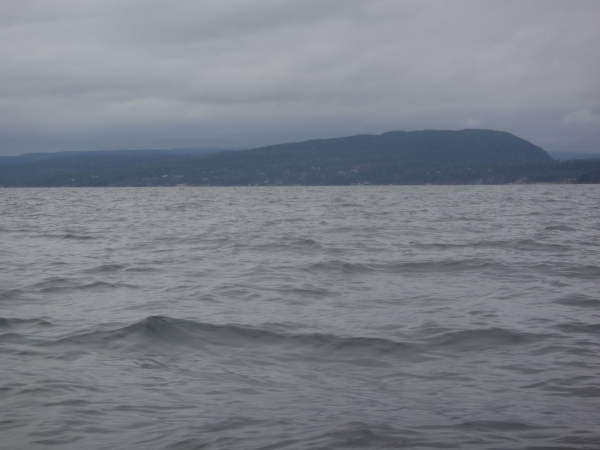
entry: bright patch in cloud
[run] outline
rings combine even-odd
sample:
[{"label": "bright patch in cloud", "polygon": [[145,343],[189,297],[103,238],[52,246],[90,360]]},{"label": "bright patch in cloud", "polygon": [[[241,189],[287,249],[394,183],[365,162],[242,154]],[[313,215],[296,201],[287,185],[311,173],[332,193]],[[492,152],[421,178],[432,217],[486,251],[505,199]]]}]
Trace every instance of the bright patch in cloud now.
[{"label": "bright patch in cloud", "polygon": [[568,124],[585,125],[592,124],[596,124],[600,123],[600,114],[593,112],[591,108],[587,108],[581,110],[575,111],[568,114],[563,118],[563,123]]}]

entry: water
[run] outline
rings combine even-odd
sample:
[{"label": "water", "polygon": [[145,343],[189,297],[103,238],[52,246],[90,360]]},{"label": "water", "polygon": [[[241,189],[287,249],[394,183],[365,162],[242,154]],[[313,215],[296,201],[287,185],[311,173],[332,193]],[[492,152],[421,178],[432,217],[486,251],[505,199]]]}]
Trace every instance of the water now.
[{"label": "water", "polygon": [[0,447],[8,449],[323,449],[327,448],[598,449],[600,440],[600,186],[540,186],[422,187],[23,189],[0,189]]}]

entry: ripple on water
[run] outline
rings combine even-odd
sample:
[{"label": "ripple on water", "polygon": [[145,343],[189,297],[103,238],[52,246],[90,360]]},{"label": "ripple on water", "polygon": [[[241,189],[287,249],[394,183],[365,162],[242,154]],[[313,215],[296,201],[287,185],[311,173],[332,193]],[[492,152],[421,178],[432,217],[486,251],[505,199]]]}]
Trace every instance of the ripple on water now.
[{"label": "ripple on water", "polygon": [[600,342],[598,281],[600,276],[599,186],[523,186],[212,188],[142,189],[9,189],[0,198],[3,221],[0,230],[0,308],[0,425],[2,448],[171,449],[230,448],[313,449],[317,448],[600,449],[598,415]]}]

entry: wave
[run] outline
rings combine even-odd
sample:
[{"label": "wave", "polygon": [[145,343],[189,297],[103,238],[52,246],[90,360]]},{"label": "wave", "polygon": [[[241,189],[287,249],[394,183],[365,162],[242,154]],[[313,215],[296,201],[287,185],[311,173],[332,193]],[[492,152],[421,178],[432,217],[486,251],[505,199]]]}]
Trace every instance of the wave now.
[{"label": "wave", "polygon": [[363,273],[375,271],[376,269],[366,264],[358,263],[351,263],[336,259],[324,262],[320,262],[311,264],[306,270],[313,272],[332,271],[348,273]]},{"label": "wave", "polygon": [[[434,260],[430,261],[375,263],[362,264],[358,263],[347,263],[337,260],[317,263],[310,266],[308,270],[333,270],[351,272],[366,272],[379,271],[389,273],[437,273],[441,274],[450,273],[491,271],[489,273],[515,274],[520,275],[525,269],[522,264],[505,264],[492,259],[473,257],[474,258]],[[585,265],[572,263],[566,264],[533,263],[527,264],[526,270],[533,273],[543,273],[575,279],[588,280],[596,280],[600,278],[600,267],[595,265]]]},{"label": "wave", "polygon": [[91,240],[95,239],[95,237],[87,235],[79,235],[71,233],[67,233],[62,236],[62,239],[69,240]]},{"label": "wave", "polygon": [[600,324],[589,324],[578,322],[572,323],[566,323],[557,325],[556,328],[565,333],[571,335],[575,333],[582,333],[589,334],[600,335]]},{"label": "wave", "polygon": [[161,344],[194,347],[194,348],[225,347],[243,348],[261,346],[279,346],[291,351],[300,348],[316,350],[321,354],[336,353],[368,353],[372,356],[377,355],[406,353],[412,345],[381,338],[357,337],[343,337],[327,334],[294,334],[247,326],[233,325],[218,325],[162,316],[151,316],[137,323],[113,330],[94,331],[62,338],[54,343],[73,343],[89,345],[100,344],[111,346],[115,345],[119,346],[131,343]]},{"label": "wave", "polygon": [[520,345],[539,341],[544,339],[549,335],[521,332],[514,331],[501,328],[486,328],[484,329],[462,330],[458,331],[448,332],[436,337],[430,339],[430,345],[440,348],[451,349],[455,351],[479,351],[512,345]]},{"label": "wave", "polygon": [[427,243],[413,244],[415,247],[425,249],[443,250],[466,249],[470,248],[479,249],[502,249],[522,251],[528,252],[531,251],[557,252],[570,250],[571,246],[563,244],[549,243],[533,239],[511,239],[507,240],[481,240],[473,242],[463,243],[458,244],[452,243]]},{"label": "wave", "polygon": [[533,383],[522,387],[524,389],[536,389],[550,392],[554,395],[559,396],[573,397],[592,398],[600,397],[600,388],[596,382],[596,377],[588,376],[573,376],[565,378],[557,377]]},{"label": "wave", "polygon": [[579,231],[575,228],[574,228],[564,225],[556,225],[554,226],[549,226],[545,227],[545,230],[548,231]]},{"label": "wave", "polygon": [[84,270],[83,272],[91,274],[95,274],[110,273],[123,271],[127,267],[122,264],[103,264],[89,269]]},{"label": "wave", "polygon": [[544,265],[550,270],[555,270],[559,274],[569,278],[575,278],[587,280],[587,279],[597,281],[600,277],[600,267],[595,265],[581,265],[571,264],[567,266],[560,266],[557,264],[553,266],[549,265]]},{"label": "wave", "polygon": [[0,317],[0,328],[6,328],[4,329],[19,327],[24,325],[45,326],[50,326],[53,324],[45,320],[36,318],[32,319],[8,318]]},{"label": "wave", "polygon": [[0,301],[4,301],[5,300],[7,301],[19,298],[19,297],[25,292],[19,289],[9,289],[7,290],[0,290]]},{"label": "wave", "polygon": [[473,431],[515,431],[538,430],[552,428],[547,426],[535,425],[518,421],[503,421],[481,420],[474,421],[470,421],[462,423],[461,426],[469,429]]},{"label": "wave", "polygon": [[50,322],[40,318],[27,319],[13,318],[8,318],[0,317],[0,343],[5,344],[18,344],[20,347],[12,348],[2,348],[0,353],[15,353],[21,355],[30,355],[38,352],[30,346],[34,345],[39,341],[32,337],[32,333],[37,333],[41,329],[43,331],[54,325]]},{"label": "wave", "polygon": [[318,250],[330,250],[316,240],[308,238],[300,238],[286,236],[266,243],[262,242],[258,243],[246,242],[233,245],[236,250],[247,249],[256,251],[267,252],[271,251],[276,252],[287,251],[308,251],[312,252]]},{"label": "wave", "polygon": [[97,281],[87,282],[82,285],[80,281],[72,279],[52,277],[37,283],[30,286],[43,293],[53,293],[63,291],[102,291],[125,287],[128,288],[137,288],[137,286],[124,283],[113,283],[102,281]]},{"label": "wave", "polygon": [[374,272],[397,273],[448,273],[466,271],[479,271],[483,270],[506,271],[510,270],[509,266],[484,258],[468,258],[464,259],[452,259],[433,261],[427,261],[409,262],[397,261],[385,263],[357,263],[347,262],[340,260],[333,260],[311,264],[306,270],[313,272],[328,271],[334,271],[346,273],[365,273]]},{"label": "wave", "polygon": [[421,361],[442,358],[446,352],[449,357],[456,352],[485,351],[544,340],[548,335],[520,332],[497,328],[439,332],[431,330],[417,340],[411,340],[402,342],[386,338],[355,336],[342,336],[320,333],[290,333],[285,325],[268,325],[263,328],[239,325],[219,325],[163,316],[150,316],[136,323],[112,330],[97,330],[64,337],[52,342],[45,342],[44,345],[79,345],[112,349],[142,351],[164,349],[170,353],[175,346],[215,354],[219,354],[230,349],[267,352],[279,359],[325,360],[330,358],[359,365],[385,365],[388,358]]},{"label": "wave", "polygon": [[569,306],[573,306],[589,308],[600,308],[600,299],[589,296],[582,294],[575,294],[559,299],[554,302]]}]

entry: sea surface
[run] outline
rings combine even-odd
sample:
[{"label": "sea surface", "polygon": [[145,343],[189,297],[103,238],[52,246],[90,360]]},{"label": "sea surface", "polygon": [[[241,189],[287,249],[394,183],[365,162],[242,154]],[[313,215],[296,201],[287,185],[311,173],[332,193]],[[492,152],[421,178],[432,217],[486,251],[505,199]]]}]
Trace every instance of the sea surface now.
[{"label": "sea surface", "polygon": [[600,449],[600,185],[522,185],[518,186],[304,187],[190,188],[0,189],[0,449],[400,449]]}]

